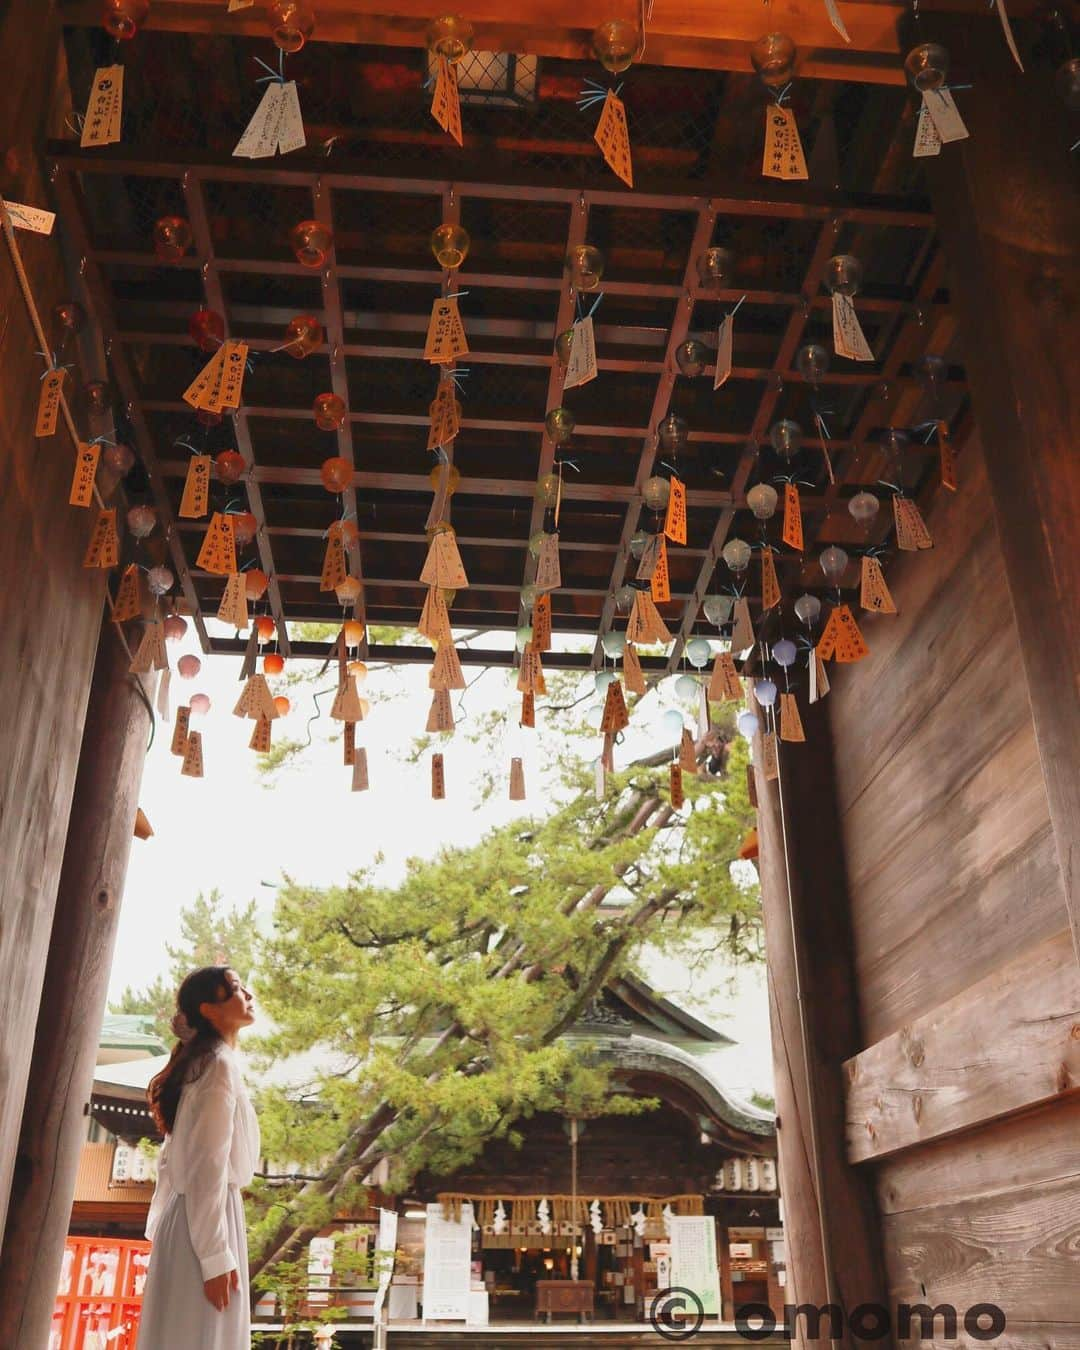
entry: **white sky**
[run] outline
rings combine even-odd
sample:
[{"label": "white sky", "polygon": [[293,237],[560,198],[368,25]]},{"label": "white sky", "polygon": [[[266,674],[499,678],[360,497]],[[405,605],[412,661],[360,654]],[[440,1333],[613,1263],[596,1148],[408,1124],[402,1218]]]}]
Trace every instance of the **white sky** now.
[{"label": "white sky", "polygon": [[[518,700],[504,670],[488,670],[464,696],[465,710],[475,715],[495,706],[508,709],[504,778],[512,755],[523,756],[528,794],[525,803],[510,803],[505,788],[478,809],[473,781],[481,770],[483,751],[458,734],[444,746],[448,799],[432,801],[428,758],[413,766],[396,758],[424,728],[430,699],[426,662],[372,675],[362,692],[373,702],[372,714],[358,729],[358,742],[367,745],[371,790],[353,794],[340,742],[326,743],[331,698],[322,700],[323,715],[313,728],[313,744],[302,760],[266,780],[257,773],[255,753],[247,749],[253,723],[231,715],[240,691],[240,656],[204,658],[199,677],[186,683],[174,671],[180,654],[199,651],[192,627],[182,644],[170,644],[173,707],[199,690],[211,697],[211,712],[191,724],[203,733],[204,779],[182,778],[179,759],[170,754],[172,723],[160,724],[145,766],[140,802],[155,832],[151,840],[133,842],[110,986],[111,999],[127,985],[143,986],[169,967],[165,944],[178,938],[180,908],[216,886],[230,907],[256,899],[261,920],[270,918],[276,885],[284,873],[314,886],[338,883],[381,851],[385,856],[381,874],[390,883],[400,876],[409,856],[429,856],[446,844],[470,845],[495,826],[542,809],[537,793],[541,774],[533,733],[516,727]],[[649,973],[652,984],[741,1042],[729,1055],[734,1090],[769,1089],[771,1075],[764,981],[759,971],[739,976],[737,994],[716,991],[728,972],[690,979],[678,962],[664,961]],[[662,711],[674,704],[667,689],[641,703],[622,753],[627,760],[663,744]],[[273,725],[277,737],[304,740],[306,720],[315,712],[311,691],[292,691],[294,709]],[[487,635],[475,644],[487,648],[510,644],[511,635]],[[334,685],[333,669],[316,687]],[[379,701],[386,691],[399,691],[391,701]],[[464,717],[453,695],[459,728]],[[466,666],[467,681],[478,672]]]}]

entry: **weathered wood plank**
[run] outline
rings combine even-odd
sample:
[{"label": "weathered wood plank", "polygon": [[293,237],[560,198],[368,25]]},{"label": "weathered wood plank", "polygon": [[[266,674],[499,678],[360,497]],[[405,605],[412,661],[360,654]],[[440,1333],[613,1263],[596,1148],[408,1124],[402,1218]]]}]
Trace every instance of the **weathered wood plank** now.
[{"label": "weathered wood plank", "polygon": [[1068,188],[1070,135],[1067,110],[1048,83],[1022,81],[998,35],[985,22],[943,15],[935,34],[958,62],[981,73],[964,115],[971,134],[958,167],[926,161],[943,243],[946,248],[976,415],[982,428],[987,472],[1046,782],[1075,952],[1080,960],[1080,878],[1077,874],[1080,795],[1075,753],[1080,742],[1080,703],[1075,682],[1080,665],[1080,375],[1080,272],[1075,245],[1080,233],[1080,196]]},{"label": "weathered wood plank", "polygon": [[1075,962],[1068,930],[1026,952],[991,975],[846,1062],[846,1122],[848,1157],[853,1162],[876,1158],[992,1120],[1080,1089],[1080,973]]},{"label": "weathered wood plank", "polygon": [[[993,970],[1015,953],[1018,933],[1025,943],[1037,943],[1059,931],[1064,924],[1064,905],[1059,864],[1048,819],[1039,831],[987,872],[978,867],[938,891],[921,886],[922,911],[916,914],[906,902],[910,897],[904,892],[874,911],[879,933],[897,919],[910,934],[869,960],[856,956],[864,1042],[869,1045],[884,1038],[940,999],[946,999]],[[857,954],[872,922],[862,907],[856,929]],[[927,961],[927,952],[935,953],[933,962]]]},{"label": "weathered wood plank", "polygon": [[1080,1177],[1080,1097],[1071,1097],[999,1122],[986,1129],[908,1150],[882,1162],[877,1171],[877,1194],[883,1214],[961,1204],[971,1198],[1020,1189],[1067,1177]]},{"label": "weathered wood plank", "polygon": [[1048,1309],[1055,1308],[1065,1322],[1070,1312],[1075,1316],[1072,1345],[1076,1346],[1080,1321],[1080,1177],[1072,1176],[1016,1191],[967,1199],[956,1205],[897,1213],[883,1218],[883,1230],[889,1257],[889,1295],[896,1302],[950,1303],[961,1311],[981,1302],[995,1302],[1010,1320],[1036,1322],[1046,1318]]},{"label": "weathered wood plank", "polygon": [[926,519],[936,545],[931,552],[898,556],[889,570],[889,584],[900,612],[895,616],[861,616],[871,653],[869,659],[845,670],[830,696],[844,715],[838,720],[837,761],[838,796],[842,812],[888,768],[902,734],[914,735],[935,700],[964,665],[992,642],[996,658],[1006,666],[1019,655],[1008,605],[987,603],[987,596],[1004,593],[1004,576],[977,434],[966,441],[962,461],[963,481],[959,493],[938,493]]}]

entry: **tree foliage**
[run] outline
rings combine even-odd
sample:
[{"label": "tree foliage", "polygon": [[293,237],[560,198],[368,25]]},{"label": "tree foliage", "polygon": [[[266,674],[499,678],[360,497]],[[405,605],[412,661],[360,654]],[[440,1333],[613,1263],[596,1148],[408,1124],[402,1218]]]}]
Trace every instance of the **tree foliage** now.
[{"label": "tree foliage", "polygon": [[175,995],[180,982],[191,971],[204,965],[229,965],[246,980],[255,967],[258,938],[255,923],[255,900],[242,907],[226,908],[220,892],[214,887],[208,896],[200,892],[193,903],[180,911],[180,938],[175,944],[166,944],[170,965],[168,974],[139,989],[127,986],[118,1000],[110,1004],[110,1011],[119,1014],[145,1014],[154,1017],[154,1030],[165,1040],[173,1039],[169,1024],[175,1009]]},{"label": "tree foliage", "polygon": [[731,867],[753,815],[747,799],[744,744],[716,730],[701,756],[714,770],[687,777],[687,806],[675,813],[667,797],[667,753],[615,774],[603,801],[596,800],[582,765],[566,767],[574,792],[547,818],[516,822],[488,834],[478,845],[410,861],[400,885],[380,887],[369,870],[358,870],[343,886],[320,890],[290,880],[279,890],[272,936],[261,953],[259,995],[275,1026],[258,1047],[264,1059],[301,1066],[303,1081],[265,1091],[261,1106],[266,1156],[286,1160],[309,1181],[269,1185],[255,1205],[254,1269],[292,1259],[328,1219],[355,1201],[365,1178],[385,1158],[394,1188],[424,1169],[447,1173],[475,1157],[489,1139],[514,1136],[519,1122],[544,1109],[581,1115],[640,1110],[645,1104],[613,1094],[602,1058],[568,1030],[613,977],[634,965],[647,945],[677,949],[698,933],[720,931],[734,959],[759,956],[758,891]]}]

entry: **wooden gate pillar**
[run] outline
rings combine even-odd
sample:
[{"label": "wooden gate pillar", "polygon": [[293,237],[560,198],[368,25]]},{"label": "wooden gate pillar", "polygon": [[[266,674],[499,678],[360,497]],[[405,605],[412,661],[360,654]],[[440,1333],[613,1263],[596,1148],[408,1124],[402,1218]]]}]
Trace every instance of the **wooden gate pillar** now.
[{"label": "wooden gate pillar", "polygon": [[[833,1343],[847,1347],[855,1344],[847,1335],[847,1315],[860,1304],[884,1304],[886,1295],[876,1203],[867,1179],[846,1162],[843,1061],[861,1049],[847,892],[826,701],[804,710],[805,744],[780,744],[781,782],[767,782],[757,767],[759,856],[776,1095],[778,1155],[787,1262],[784,1301],[789,1304],[838,1305],[844,1314],[842,1332]],[[823,1319],[819,1338],[808,1337],[807,1321],[796,1319],[793,1344],[818,1350],[829,1343],[830,1319]],[[760,736],[754,753],[757,766],[762,762]],[[893,1343],[887,1337],[875,1343],[886,1348]]]},{"label": "wooden gate pillar", "polygon": [[102,627],[76,779],[3,1243],[0,1253],[0,1346],[46,1346],[68,1228],[80,1153],[87,1131],[86,1105],[90,1096],[150,721],[149,706],[135,677],[128,674],[128,657],[111,622]]},{"label": "wooden gate pillar", "polygon": [[[1080,885],[1076,842],[1080,835],[1080,778],[1075,769],[1080,740],[1080,337],[1080,197],[1076,184],[1077,153],[1069,153],[1079,128],[1055,92],[1053,65],[1028,57],[1023,76],[1008,53],[996,15],[926,14],[923,35],[946,45],[955,77],[974,86],[956,97],[971,138],[944,147],[941,156],[924,160],[948,269],[951,292],[1018,633],[1074,945],[1080,957]],[[1017,697],[1024,697],[1022,681],[1002,670],[1002,679],[1017,680]],[[1005,597],[987,595],[985,604],[1001,604]],[[1016,29],[1024,47],[1023,24]]]}]

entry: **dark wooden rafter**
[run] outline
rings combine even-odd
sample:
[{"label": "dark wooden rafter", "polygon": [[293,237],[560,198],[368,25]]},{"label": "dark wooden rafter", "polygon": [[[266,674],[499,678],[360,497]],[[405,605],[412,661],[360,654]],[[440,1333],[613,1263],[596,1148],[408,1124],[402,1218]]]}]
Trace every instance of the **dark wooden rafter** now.
[{"label": "dark wooden rafter", "polygon": [[[252,474],[254,457],[246,407],[242,404],[232,417],[237,449],[246,464],[245,483],[249,507],[257,522],[256,543],[261,567],[268,577],[267,591],[272,615],[277,627],[279,646],[284,657],[291,654],[280,590],[276,575],[259,482]],[[191,229],[196,260],[200,268],[208,307],[223,317],[226,337],[237,336],[230,333],[227,308],[217,267],[202,184],[197,174],[190,171],[181,180]]]},{"label": "dark wooden rafter", "polygon": [[[571,282],[564,276],[559,287],[559,298],[551,341],[552,350],[547,360],[551,364],[544,413],[560,405],[565,374],[555,353],[555,342],[559,335],[569,327],[575,316],[576,292]],[[565,257],[569,258],[572,249],[587,242],[589,206],[585,196],[581,194],[576,204],[570,208]],[[541,431],[541,444],[536,479],[551,472],[555,461],[556,447],[544,426]],[[534,494],[528,538],[532,537],[542,526],[545,512],[543,504]],[[523,584],[530,584],[535,578],[537,561],[526,548]],[[531,616],[523,614],[523,622]],[[566,488],[564,475],[564,493]]]},{"label": "dark wooden rafter", "polygon": [[122,344],[119,340],[108,287],[90,251],[90,233],[79,198],[66,171],[58,170],[53,178],[53,186],[67,228],[80,255],[83,280],[96,312],[95,317],[105,341],[109,361],[116,378],[147,474],[156,509],[165,534],[177,580],[189,608],[202,649],[208,651],[210,641],[179,533],[176,529],[165,480],[160,468],[151,431],[140,403],[138,387]]},{"label": "dark wooden rafter", "polygon": [[[347,409],[350,405],[348,380],[343,349],[345,338],[345,326],[339,285],[335,275],[336,259],[333,237],[333,213],[329,186],[317,179],[312,188],[313,217],[330,232],[331,239],[326,265],[320,269],[326,337],[329,353],[332,392],[342,399]],[[361,584],[361,590],[353,606],[354,617],[365,624],[365,632],[360,645],[361,656],[367,651],[366,608],[363,586],[364,579],[359,543],[355,538],[347,546],[351,573]],[[337,434],[338,455],[354,467],[355,459],[351,421],[347,416]],[[357,515],[355,484],[351,483],[341,495],[345,516],[355,520]]]},{"label": "dark wooden rafter", "polygon": [[662,367],[653,401],[635,482],[636,495],[628,505],[610,582],[609,594],[604,604],[591,667],[598,670],[604,659],[602,638],[610,628],[615,611],[615,592],[623,583],[630,558],[630,539],[638,527],[642,504],[640,495],[645,482],[652,474],[658,448],[658,426],[667,413],[678,370],[675,364],[675,352],[688,334],[693,307],[698,260],[712,240],[717,211],[712,200],[700,205],[684,274],[680,297],[667,339]]}]

